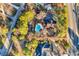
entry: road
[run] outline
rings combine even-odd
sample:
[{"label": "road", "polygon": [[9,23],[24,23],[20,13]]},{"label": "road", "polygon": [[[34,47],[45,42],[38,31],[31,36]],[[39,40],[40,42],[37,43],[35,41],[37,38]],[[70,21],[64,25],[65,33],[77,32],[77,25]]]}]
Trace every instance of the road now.
[{"label": "road", "polygon": [[[13,21],[9,32],[8,35],[8,36],[5,42],[3,47],[0,52],[0,55],[4,56],[7,55],[9,50],[12,46],[10,45],[12,45],[11,42],[11,38],[12,30],[14,27],[17,20],[17,19],[21,13],[21,11],[22,11],[25,4],[21,4],[21,5],[17,11],[15,15],[16,16],[11,17],[12,21]],[[12,6],[13,6],[13,5],[12,4]]]},{"label": "road", "polygon": [[69,18],[68,22],[69,21],[68,25],[69,23],[69,28],[71,28],[77,35],[78,31],[77,28],[76,17],[73,11],[74,9],[74,4],[68,4],[68,17],[69,15],[68,20]]},{"label": "road", "polygon": [[68,32],[69,30],[70,41],[72,45],[72,48],[70,50],[70,55],[77,55],[78,51],[77,50],[78,45],[77,47],[78,43],[78,39],[79,40],[77,27],[76,16],[74,12],[73,13],[74,8],[74,4],[69,4],[67,5],[68,7],[68,22],[69,20],[68,25],[69,23],[68,27],[69,25]]}]

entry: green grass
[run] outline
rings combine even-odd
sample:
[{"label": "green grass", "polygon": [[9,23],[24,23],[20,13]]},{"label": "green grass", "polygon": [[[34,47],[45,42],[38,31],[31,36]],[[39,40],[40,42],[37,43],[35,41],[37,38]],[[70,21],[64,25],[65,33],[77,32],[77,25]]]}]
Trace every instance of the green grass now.
[{"label": "green grass", "polygon": [[1,40],[0,43],[0,49],[3,45],[2,41]]}]

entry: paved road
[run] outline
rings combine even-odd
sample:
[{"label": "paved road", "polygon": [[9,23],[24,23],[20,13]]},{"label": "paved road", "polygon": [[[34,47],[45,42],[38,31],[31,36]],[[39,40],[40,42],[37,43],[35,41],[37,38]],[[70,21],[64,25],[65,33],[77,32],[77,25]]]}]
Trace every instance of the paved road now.
[{"label": "paved road", "polygon": [[[21,13],[22,9],[23,11],[24,4],[21,4],[20,8],[18,9],[15,16],[11,17],[12,21],[13,21],[9,32],[8,35],[8,36],[5,42],[3,47],[0,52],[0,55],[4,56],[7,55],[7,54],[9,50],[12,46],[10,45],[12,45],[11,42],[11,38],[12,30],[14,27],[17,20],[17,19]],[[12,6],[13,6],[13,5],[12,4]]]},{"label": "paved road", "polygon": [[74,4],[68,4],[68,14],[69,18],[68,16],[69,20],[68,19],[69,23],[67,24],[69,24],[69,28],[70,28],[77,34],[78,33],[77,29],[76,18],[76,17],[73,11],[74,9]]},{"label": "paved road", "polygon": [[74,8],[74,4],[70,4],[66,5],[68,6],[68,16],[69,20],[67,21],[69,21],[68,25],[69,23],[68,27],[69,25],[68,32],[69,30],[70,41],[72,45],[72,48],[70,50],[70,54],[73,55],[77,55],[78,51],[77,50],[79,37],[78,36],[77,24],[76,20],[76,16],[74,12],[73,13]]}]

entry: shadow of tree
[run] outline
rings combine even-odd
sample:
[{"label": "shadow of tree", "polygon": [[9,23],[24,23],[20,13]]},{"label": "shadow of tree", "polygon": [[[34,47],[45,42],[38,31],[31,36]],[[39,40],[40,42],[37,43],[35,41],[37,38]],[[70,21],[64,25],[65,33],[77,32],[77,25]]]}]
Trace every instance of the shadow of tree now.
[{"label": "shadow of tree", "polygon": [[74,31],[70,28],[68,28],[68,32],[72,42],[75,47],[79,50],[79,38]]}]

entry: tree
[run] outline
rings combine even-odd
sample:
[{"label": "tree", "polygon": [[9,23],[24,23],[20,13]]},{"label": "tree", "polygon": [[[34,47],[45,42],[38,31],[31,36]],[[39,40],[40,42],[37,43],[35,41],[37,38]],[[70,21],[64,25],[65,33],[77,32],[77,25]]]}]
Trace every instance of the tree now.
[{"label": "tree", "polygon": [[22,13],[17,21],[16,26],[17,27],[13,29],[14,34],[15,33],[15,31],[16,33],[18,28],[18,32],[20,33],[19,39],[25,39],[25,35],[27,34],[28,30],[28,22],[32,21],[35,15],[33,12],[34,11],[28,11],[23,13]]},{"label": "tree", "polygon": [[27,56],[33,56],[34,53],[36,48],[38,45],[38,41],[36,39],[32,39],[32,41],[27,43],[26,42],[26,47],[24,49],[24,54]]},{"label": "tree", "polygon": [[61,37],[65,36],[68,30],[68,22],[66,16],[62,14],[60,14],[59,16],[58,14],[58,18],[57,25],[58,29],[59,33],[58,31],[58,36],[62,36]]}]

